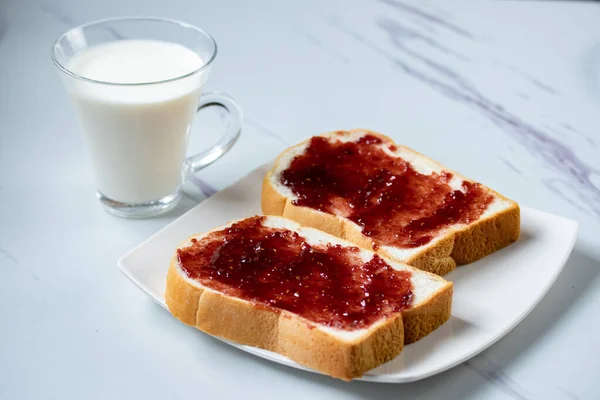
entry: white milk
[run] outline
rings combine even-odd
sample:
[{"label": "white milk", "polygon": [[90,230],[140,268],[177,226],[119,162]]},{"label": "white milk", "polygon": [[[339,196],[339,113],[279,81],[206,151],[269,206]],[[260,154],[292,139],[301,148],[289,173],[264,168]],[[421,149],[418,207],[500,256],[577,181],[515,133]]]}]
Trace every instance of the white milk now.
[{"label": "white milk", "polygon": [[[84,133],[89,144],[99,192],[109,199],[130,204],[140,204],[157,200],[174,193],[182,183],[183,177],[182,170],[186,153],[187,135],[196,110],[206,71],[173,82],[149,84],[137,86],[122,86],[93,83],[78,80],[68,85]],[[66,65],[67,69],[80,76],[98,81],[118,83],[145,83],[162,81],[183,76],[196,70],[203,65],[203,60],[194,52],[178,44],[147,40],[124,40],[91,47],[75,55]]]}]

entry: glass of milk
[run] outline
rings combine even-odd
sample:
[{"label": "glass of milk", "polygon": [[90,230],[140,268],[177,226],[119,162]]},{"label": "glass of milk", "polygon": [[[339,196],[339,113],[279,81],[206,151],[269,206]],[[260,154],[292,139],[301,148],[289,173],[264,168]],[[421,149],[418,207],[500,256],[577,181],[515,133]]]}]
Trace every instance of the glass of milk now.
[{"label": "glass of milk", "polygon": [[[124,217],[149,217],[168,211],[176,205],[181,196],[181,186],[186,177],[210,164],[227,152],[239,137],[243,117],[239,106],[229,97],[220,93],[201,93],[211,65],[217,54],[217,44],[209,34],[198,28],[182,22],[156,18],[118,18],[88,23],[69,30],[54,43],[51,55],[74,105],[80,125],[91,153],[91,159],[97,184],[97,196],[109,212]],[[209,106],[219,106],[229,112],[229,122],[224,133],[213,147],[186,159],[187,140],[192,121],[198,110]]]}]

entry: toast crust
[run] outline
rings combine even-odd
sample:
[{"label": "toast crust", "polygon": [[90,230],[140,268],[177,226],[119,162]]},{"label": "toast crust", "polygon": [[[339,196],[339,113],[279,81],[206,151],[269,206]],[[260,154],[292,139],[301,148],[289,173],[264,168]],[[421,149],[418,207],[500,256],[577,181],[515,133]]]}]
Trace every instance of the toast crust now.
[{"label": "toast crust", "polygon": [[260,305],[204,288],[184,277],[177,260],[174,255],[169,267],[165,297],[167,305],[172,314],[183,322],[204,332],[246,345],[250,345],[279,353],[305,366],[343,380],[349,380],[362,376],[365,372],[398,356],[406,343],[412,343],[434,330],[450,318],[453,284],[448,282],[426,301],[415,307],[389,317],[373,326],[367,335],[353,340],[343,340],[321,329],[314,323],[290,312]]},{"label": "toast crust", "polygon": [[[510,207],[480,219],[473,223],[451,231],[441,233],[436,241],[424,246],[407,259],[399,259],[383,248],[377,249],[378,253],[392,260],[410,265],[416,268],[442,276],[455,269],[457,265],[464,265],[478,260],[516,241],[520,234],[520,210],[517,203],[488,188],[495,197],[511,203]],[[371,239],[363,235],[360,227],[350,220],[307,207],[294,205],[292,200],[279,192],[271,183],[272,177],[277,170],[283,155],[294,148],[305,145],[309,139],[287,149],[277,158],[273,167],[265,176],[263,181],[261,201],[262,210],[265,215],[281,216],[295,221],[302,225],[318,229],[350,241],[362,248],[373,250],[373,243]],[[466,181],[472,181],[417,152],[404,146],[396,146],[427,159],[440,168]],[[347,132],[363,131],[380,137],[393,143],[393,140],[382,134],[366,130],[359,129]],[[335,132],[343,136],[344,132]]]}]

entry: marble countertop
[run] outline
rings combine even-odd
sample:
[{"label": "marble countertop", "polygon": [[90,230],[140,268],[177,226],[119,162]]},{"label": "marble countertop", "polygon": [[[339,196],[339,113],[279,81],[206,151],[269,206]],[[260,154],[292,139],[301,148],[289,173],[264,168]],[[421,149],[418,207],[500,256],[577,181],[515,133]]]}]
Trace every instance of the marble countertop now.
[{"label": "marble countertop", "polygon": [[[600,359],[595,352],[599,348],[600,270],[600,5],[589,2],[499,1],[424,2],[404,0],[353,1],[147,1],[3,0],[0,8],[0,399],[212,398],[453,399],[600,399]],[[229,185],[288,146],[319,132],[356,127],[380,131],[524,204],[577,220],[581,226],[576,248],[555,285],[531,314],[505,337],[477,357],[442,374],[415,383],[398,385],[344,382],[270,363],[239,351],[179,324],[121,275],[116,266],[116,258],[214,192]],[[57,35],[77,24],[104,17],[135,14],[156,15],[189,21],[213,33],[221,49],[207,87],[229,93],[239,101],[246,114],[242,137],[231,153],[197,175],[198,188],[188,187],[188,197],[170,214],[150,220],[124,220],[106,214],[97,202],[88,158],[72,109],[48,55]],[[207,114],[195,125],[190,152],[207,143],[218,119]],[[208,360],[201,358],[204,347],[222,347],[222,358]]]}]

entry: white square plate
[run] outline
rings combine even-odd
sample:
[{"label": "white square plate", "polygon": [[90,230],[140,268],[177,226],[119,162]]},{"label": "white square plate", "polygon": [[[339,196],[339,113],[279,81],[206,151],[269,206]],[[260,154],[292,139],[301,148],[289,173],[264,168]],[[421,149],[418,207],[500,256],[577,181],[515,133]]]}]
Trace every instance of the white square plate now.
[{"label": "white square plate", "polygon": [[[452,316],[449,321],[419,342],[407,346],[397,358],[368,372],[361,380],[401,383],[422,379],[448,369],[476,355],[498,340],[521,321],[543,297],[560,273],[573,247],[577,232],[577,222],[529,208],[521,207],[521,238],[515,243],[475,263],[460,267],[445,277],[455,283]],[[165,308],[164,295],[166,276],[170,260],[178,244],[193,234],[206,231],[235,219],[260,214],[260,196],[262,180],[270,165],[266,165],[257,169],[241,180],[198,205],[118,260],[120,268],[132,281]],[[300,369],[306,368],[276,353],[226,341],[234,347],[272,361]],[[204,357],[209,360],[219,354],[211,354]]]}]

